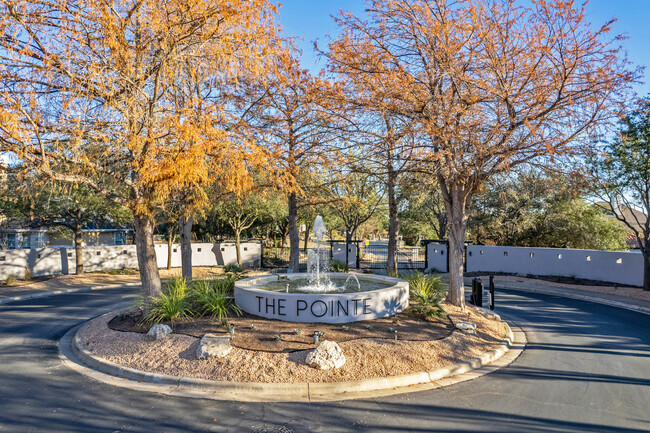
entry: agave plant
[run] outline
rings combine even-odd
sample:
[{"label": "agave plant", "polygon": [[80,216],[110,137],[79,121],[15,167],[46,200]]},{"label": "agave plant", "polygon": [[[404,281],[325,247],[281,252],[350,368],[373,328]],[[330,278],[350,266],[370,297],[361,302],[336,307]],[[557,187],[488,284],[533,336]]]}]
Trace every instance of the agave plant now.
[{"label": "agave plant", "polygon": [[415,313],[425,318],[444,317],[446,314],[440,304],[446,295],[446,290],[440,277],[429,275],[425,275],[421,273],[414,273],[405,277],[409,284],[409,289],[411,300],[415,301],[415,305],[411,306],[411,310]]}]

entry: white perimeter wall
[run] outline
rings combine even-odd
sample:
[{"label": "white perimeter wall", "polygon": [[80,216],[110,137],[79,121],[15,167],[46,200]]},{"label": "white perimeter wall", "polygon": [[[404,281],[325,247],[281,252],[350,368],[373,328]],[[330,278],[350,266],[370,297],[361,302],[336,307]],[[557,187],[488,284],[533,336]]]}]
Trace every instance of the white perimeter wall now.
[{"label": "white perimeter wall", "polygon": [[[332,259],[340,262],[345,264],[346,253],[345,248],[345,244],[334,244],[332,247]],[[348,244],[348,268],[355,268],[356,266],[357,244]]]},{"label": "white perimeter wall", "polygon": [[434,270],[437,272],[448,272],[447,266],[448,264],[448,260],[447,255],[448,253],[446,244],[428,243],[426,251],[427,257],[427,269]]},{"label": "white perimeter wall", "polygon": [[[40,249],[0,250],[0,279],[4,280],[9,277],[23,278],[27,269],[33,277],[60,274],[72,274],[76,272],[75,248],[42,248]],[[135,244],[123,246],[100,246],[83,248],[84,260],[84,270],[90,272],[138,267]],[[192,262],[194,266],[221,266],[237,263],[235,243],[192,243]],[[242,264],[247,266],[260,267],[260,243],[241,243]],[[167,254],[168,248],[166,244],[155,244],[158,268],[163,268],[167,266]],[[181,267],[180,245],[172,245],[172,267]]]},{"label": "white perimeter wall", "polygon": [[[468,246],[466,260],[467,272],[498,272],[525,275],[556,276],[573,277],[636,286],[643,286],[643,256],[638,253],[589,250],[489,246]],[[432,267],[430,258],[429,266]]]}]

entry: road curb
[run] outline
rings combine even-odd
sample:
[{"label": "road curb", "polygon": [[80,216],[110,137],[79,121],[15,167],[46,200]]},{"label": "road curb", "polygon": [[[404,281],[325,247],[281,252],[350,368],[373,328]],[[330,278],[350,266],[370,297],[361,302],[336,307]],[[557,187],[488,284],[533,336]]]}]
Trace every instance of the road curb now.
[{"label": "road curb", "polygon": [[572,299],[599,304],[625,309],[648,315],[650,315],[650,308],[637,305],[625,302],[607,299],[595,296],[591,296],[582,294],[578,294],[567,292],[568,293],[563,292],[559,293],[554,290],[546,290],[543,288],[536,288],[518,287],[510,284],[507,287],[502,285],[501,289],[506,290],[520,291],[524,292],[535,293]]},{"label": "road curb", "polygon": [[57,295],[82,292],[87,292],[106,289],[112,289],[124,287],[139,287],[142,283],[126,283],[122,284],[93,286],[85,286],[76,288],[36,293],[11,297],[6,297],[0,298],[0,305],[12,302],[36,299],[49,297]]},{"label": "road curb", "polygon": [[214,381],[209,380],[150,373],[118,365],[95,355],[85,349],[78,335],[81,330],[95,320],[117,312],[110,312],[70,330],[60,341],[61,354],[67,358],[68,364],[82,373],[104,382],[119,386],[174,395],[222,400],[269,402],[269,401],[313,402],[375,397],[440,388],[487,374],[509,364],[516,359],[525,346],[525,335],[516,325],[514,333],[507,322],[507,337],[497,347],[473,359],[431,371],[414,373],[404,375],[351,381],[326,383],[318,382],[280,383]]}]

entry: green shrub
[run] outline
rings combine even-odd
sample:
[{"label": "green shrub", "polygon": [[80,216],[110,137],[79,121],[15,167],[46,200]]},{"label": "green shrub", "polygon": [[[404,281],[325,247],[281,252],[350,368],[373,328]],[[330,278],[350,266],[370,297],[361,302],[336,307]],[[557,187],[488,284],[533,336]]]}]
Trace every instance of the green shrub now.
[{"label": "green shrub", "polygon": [[16,283],[16,278],[13,276],[8,276],[4,282],[4,285],[8,285],[6,286],[12,285],[15,281]]},{"label": "green shrub", "polygon": [[330,271],[335,272],[348,272],[349,268],[344,262],[336,260],[332,260],[329,264]]},{"label": "green shrub", "polygon": [[216,279],[210,280],[210,284],[214,290],[231,296],[234,292],[234,285],[238,278],[236,275],[231,275],[223,278]]},{"label": "green shrub", "polygon": [[158,297],[153,299],[150,311],[145,320],[149,323],[159,323],[168,320],[173,325],[175,320],[192,316],[190,300],[188,294],[188,287],[185,279],[174,278],[166,282],[163,288],[163,293]]},{"label": "green shrub", "polygon": [[411,311],[420,316],[426,318],[443,317],[447,314],[439,304],[446,296],[447,291],[440,277],[439,276],[425,275],[421,273],[413,273],[404,277],[409,283],[409,287],[410,297],[416,304],[410,307]]},{"label": "green shrub", "polygon": [[225,266],[224,267],[224,271],[228,273],[239,274],[244,272],[244,270],[242,266],[238,264],[230,264]]},{"label": "green shrub", "polygon": [[191,290],[192,311],[198,315],[205,315],[218,318],[221,321],[227,320],[229,314],[241,315],[241,310],[232,300],[235,278],[233,276],[225,278],[212,280],[196,280],[192,283]]}]

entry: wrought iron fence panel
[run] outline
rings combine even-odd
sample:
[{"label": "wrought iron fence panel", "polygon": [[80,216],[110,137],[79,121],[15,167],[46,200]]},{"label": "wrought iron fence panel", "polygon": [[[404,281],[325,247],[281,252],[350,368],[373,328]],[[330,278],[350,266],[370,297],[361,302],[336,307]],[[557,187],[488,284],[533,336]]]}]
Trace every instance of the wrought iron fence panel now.
[{"label": "wrought iron fence panel", "polygon": [[[385,269],[387,265],[388,251],[387,246],[379,245],[362,245],[360,251],[359,268],[366,269]],[[405,269],[425,269],[426,265],[426,261],[425,257],[426,251],[424,247],[402,247],[397,249],[397,256],[398,268]]]},{"label": "wrought iron fence panel", "polygon": [[[287,268],[289,265],[290,251],[289,247],[281,248],[283,247],[275,247],[271,248],[264,248],[262,256],[263,263],[263,267],[268,268]],[[307,253],[301,248],[299,251],[299,269],[302,273],[307,270]]]}]

